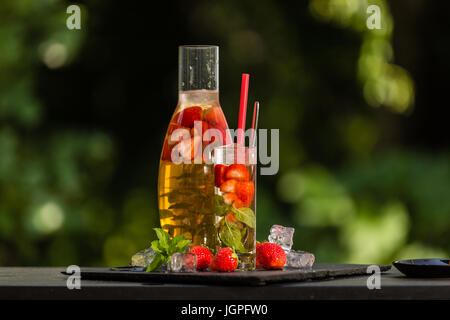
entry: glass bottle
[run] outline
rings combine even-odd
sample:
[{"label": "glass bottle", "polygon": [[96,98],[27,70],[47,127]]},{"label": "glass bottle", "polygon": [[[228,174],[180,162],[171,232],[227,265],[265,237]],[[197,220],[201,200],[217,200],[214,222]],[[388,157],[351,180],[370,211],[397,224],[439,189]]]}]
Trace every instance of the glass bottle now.
[{"label": "glass bottle", "polygon": [[191,245],[205,245],[214,251],[218,243],[217,234],[215,229],[214,172],[210,151],[216,146],[225,144],[225,139],[230,139],[226,120],[219,102],[219,59],[217,46],[179,46],[179,76],[178,83],[179,94],[178,103],[169,124],[164,141],[160,162],[158,182],[159,211],[161,227],[173,237],[184,233],[192,241]]}]

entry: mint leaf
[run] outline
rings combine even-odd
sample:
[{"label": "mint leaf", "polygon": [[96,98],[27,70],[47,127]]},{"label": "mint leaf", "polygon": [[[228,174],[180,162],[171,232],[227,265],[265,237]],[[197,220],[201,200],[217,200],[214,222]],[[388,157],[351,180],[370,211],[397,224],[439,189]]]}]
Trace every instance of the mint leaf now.
[{"label": "mint leaf", "polygon": [[161,209],[163,210],[159,210],[160,219],[164,219],[172,217],[173,215],[172,211],[168,210]]},{"label": "mint leaf", "polygon": [[181,241],[177,243],[175,249],[177,250],[174,252],[183,252],[185,251],[187,246],[191,243],[191,240],[185,239],[187,240],[181,240]]},{"label": "mint leaf", "polygon": [[220,229],[219,235],[222,242],[229,247],[230,247],[242,253],[246,253],[248,252],[245,248],[241,240],[241,231],[237,226],[235,223],[228,223],[226,222],[221,230]]},{"label": "mint leaf", "polygon": [[181,234],[176,236],[171,240],[172,244],[176,245],[179,241],[187,239],[187,237],[183,234]]},{"label": "mint leaf", "polygon": [[172,205],[167,209],[188,209],[192,206],[190,204],[186,203],[177,203]]},{"label": "mint leaf", "polygon": [[184,252],[186,248],[191,242],[185,235],[176,235],[171,241],[170,246],[168,252],[170,255],[176,252]]},{"label": "mint leaf", "polygon": [[168,250],[169,248],[170,236],[167,232],[160,228],[154,228],[155,231],[159,240],[159,246],[161,249],[165,249]]},{"label": "mint leaf", "polygon": [[234,217],[241,222],[245,224],[251,228],[255,228],[255,215],[252,209],[245,207],[239,208],[237,209],[233,207],[231,210],[234,214]]},{"label": "mint leaf", "polygon": [[146,272],[149,272],[157,270],[162,266],[165,261],[163,254],[159,253],[153,258],[153,259],[149,265],[148,266]]},{"label": "mint leaf", "polygon": [[158,253],[163,253],[164,251],[159,245],[159,241],[157,240],[153,240],[155,241],[152,241],[151,245],[152,249]]},{"label": "mint leaf", "polygon": [[215,200],[216,216],[223,216],[227,214],[230,210],[232,206],[233,205],[229,205],[225,204],[225,203],[222,196],[216,195],[215,196]]}]

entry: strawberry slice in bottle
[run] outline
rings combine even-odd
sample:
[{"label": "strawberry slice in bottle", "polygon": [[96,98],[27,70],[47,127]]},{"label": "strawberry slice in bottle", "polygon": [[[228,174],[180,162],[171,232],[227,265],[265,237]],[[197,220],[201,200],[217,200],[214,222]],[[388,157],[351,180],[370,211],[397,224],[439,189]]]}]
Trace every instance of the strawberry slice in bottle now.
[{"label": "strawberry slice in bottle", "polygon": [[172,150],[168,143],[168,139],[166,139],[166,140],[163,147],[161,158],[162,161],[171,161],[171,152]]},{"label": "strawberry slice in bottle", "polygon": [[215,185],[216,187],[220,187],[223,183],[225,180],[224,178],[227,167],[226,165],[218,164],[219,165],[215,165],[214,170],[215,181]]},{"label": "strawberry slice in bottle", "polygon": [[194,126],[194,122],[197,121],[201,121],[202,119],[202,108],[199,106],[195,106],[193,107],[189,107],[182,110],[175,115],[172,122],[176,123],[181,126],[186,127],[193,128]]},{"label": "strawberry slice in bottle", "polygon": [[190,130],[190,129],[177,124],[171,123],[168,128],[167,133],[167,139],[168,145],[172,147],[174,145],[185,139],[189,138]]},{"label": "strawberry slice in bottle", "polygon": [[204,119],[206,121],[209,123],[210,127],[214,128],[220,131],[222,139],[222,144],[230,144],[232,141],[231,136],[228,131],[227,132],[228,126],[226,120],[221,108],[217,107],[214,107],[205,112]]},{"label": "strawberry slice in bottle", "polygon": [[227,129],[228,127],[225,117],[221,109],[222,108],[214,107],[205,112],[204,120],[208,122],[212,127],[217,128]]},{"label": "strawberry slice in bottle", "polygon": [[179,159],[183,162],[189,162],[194,159],[195,155],[199,152],[201,152],[201,139],[198,135],[189,139],[183,140],[173,147],[172,152],[172,156],[175,158]]}]

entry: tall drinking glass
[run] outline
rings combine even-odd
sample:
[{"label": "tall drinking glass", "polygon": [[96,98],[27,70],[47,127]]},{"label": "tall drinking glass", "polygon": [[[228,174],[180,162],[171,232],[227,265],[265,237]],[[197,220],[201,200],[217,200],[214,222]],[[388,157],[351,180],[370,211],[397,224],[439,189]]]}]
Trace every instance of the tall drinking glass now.
[{"label": "tall drinking glass", "polygon": [[246,147],[234,145],[226,145],[214,149],[215,200],[216,206],[216,228],[220,246],[233,248],[238,255],[240,261],[239,270],[255,270],[256,242],[256,147]]}]

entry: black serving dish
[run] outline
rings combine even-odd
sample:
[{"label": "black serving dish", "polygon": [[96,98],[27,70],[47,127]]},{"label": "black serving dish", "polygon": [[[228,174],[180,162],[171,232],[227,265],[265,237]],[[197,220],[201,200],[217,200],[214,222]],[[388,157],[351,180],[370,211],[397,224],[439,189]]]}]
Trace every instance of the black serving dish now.
[{"label": "black serving dish", "polygon": [[449,259],[410,259],[406,260],[393,261],[393,264],[398,270],[404,274],[409,277],[434,278],[450,278],[450,268]]},{"label": "black serving dish", "polygon": [[[253,285],[258,286],[275,283],[333,279],[339,277],[343,277],[367,275],[367,270],[369,265],[343,264],[315,263],[312,268],[302,269],[294,269],[268,270],[258,269],[254,271],[230,272],[218,272],[202,271],[190,273],[150,272],[145,272],[144,268],[125,266],[126,267],[103,268],[81,268],[81,278],[88,280],[131,281],[135,282],[182,283],[205,284],[228,285]],[[391,265],[379,265],[381,272],[391,269]]]}]

